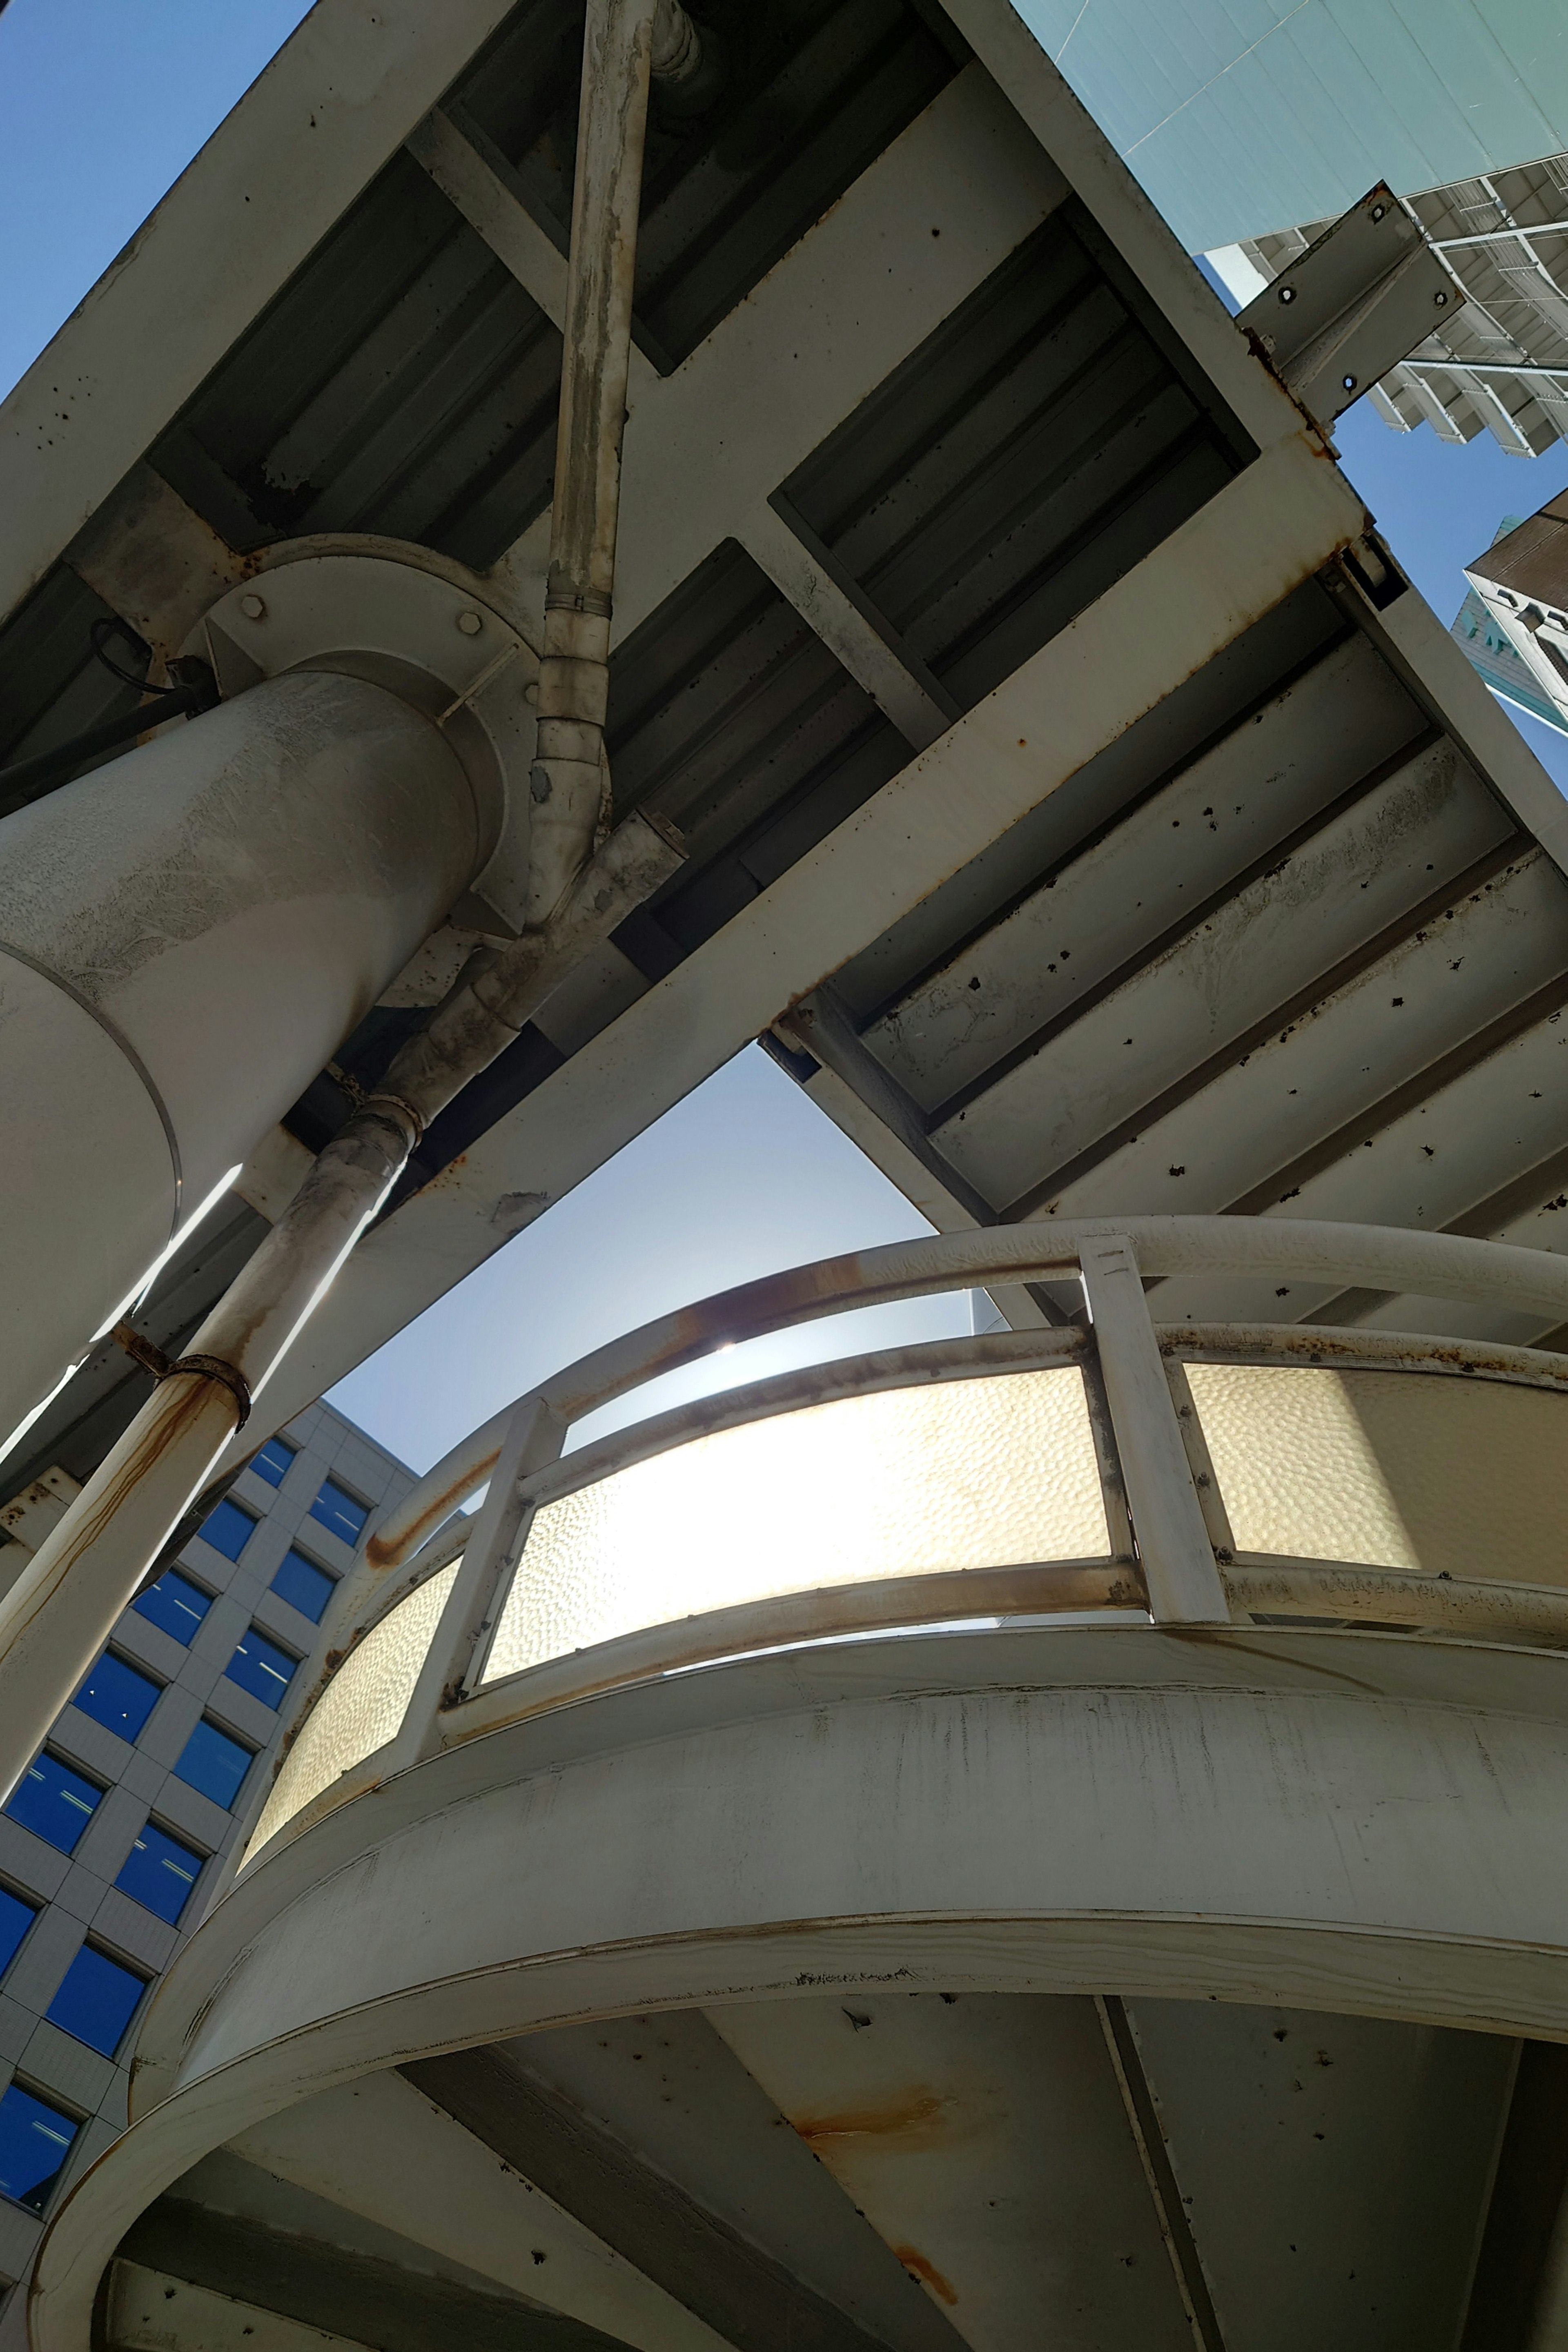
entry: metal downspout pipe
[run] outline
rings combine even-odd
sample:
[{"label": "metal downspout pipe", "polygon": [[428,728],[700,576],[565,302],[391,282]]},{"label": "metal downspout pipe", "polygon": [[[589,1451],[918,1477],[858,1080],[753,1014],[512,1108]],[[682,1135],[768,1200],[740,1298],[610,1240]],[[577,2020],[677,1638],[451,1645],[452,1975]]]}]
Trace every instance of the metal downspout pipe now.
[{"label": "metal downspout pipe", "polygon": [[611,0],[589,8],[585,34],[551,531],[539,690],[528,921],[546,923],[610,816],[605,741],[622,448],[628,379],[637,243],[650,76],[677,101],[708,80],[700,37],[677,0]]},{"label": "metal downspout pipe", "polygon": [[506,949],[483,950],[316,1162],[287,1211],[0,1605],[0,1799],[8,1794],[275,1368],[397,1180],[430,1120],[504,1049],[579,959],[677,867],[681,851],[646,818],[632,816],[591,856],[605,800],[603,737],[640,178],[654,46],[675,84],[690,80],[700,57],[696,34],[674,0],[590,0],[585,36],[538,749],[531,785],[536,806],[529,929]]}]

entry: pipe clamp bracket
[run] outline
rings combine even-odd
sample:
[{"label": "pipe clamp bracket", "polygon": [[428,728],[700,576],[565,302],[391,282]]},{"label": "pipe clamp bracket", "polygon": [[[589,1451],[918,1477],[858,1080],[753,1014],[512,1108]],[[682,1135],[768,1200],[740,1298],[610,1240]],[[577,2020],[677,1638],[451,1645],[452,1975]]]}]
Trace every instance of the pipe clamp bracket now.
[{"label": "pipe clamp bracket", "polygon": [[222,1359],[205,1354],[197,1353],[184,1356],[170,1364],[163,1378],[185,1373],[195,1373],[216,1381],[229,1389],[239,1407],[237,1428],[242,1428],[249,1418],[252,1405],[252,1394],[249,1383],[238,1369]]}]

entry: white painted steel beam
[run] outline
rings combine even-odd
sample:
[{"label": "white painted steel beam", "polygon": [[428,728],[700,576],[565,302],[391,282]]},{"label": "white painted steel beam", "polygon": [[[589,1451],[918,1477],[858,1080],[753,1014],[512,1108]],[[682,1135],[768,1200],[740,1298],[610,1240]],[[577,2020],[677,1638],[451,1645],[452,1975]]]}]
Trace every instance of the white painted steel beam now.
[{"label": "white painted steel beam", "polygon": [[[730,512],[719,499],[719,532],[732,530],[771,580],[917,750],[925,747],[958,715],[957,707],[895,640],[893,633],[819,549],[810,548],[766,497],[757,497],[743,512]],[[504,157],[489,152],[481,136],[437,108],[408,139],[407,148],[557,328],[565,320],[566,264],[510,182]],[[751,404],[718,406],[703,422],[727,444],[755,438],[769,481],[791,470],[774,446],[773,417],[759,418]],[[715,379],[731,363],[722,325],[681,372],[687,384],[686,414],[696,415],[725,396]],[[684,504],[700,511],[716,499],[712,468],[702,454],[681,447],[679,430],[675,453],[660,457],[658,470],[679,480]],[[665,415],[659,377],[641,352],[633,349],[627,414],[653,403],[658,431]],[[820,366],[822,291],[807,278],[801,302],[805,335],[780,341],[778,359],[791,339],[806,342],[805,358]],[[862,385],[839,365],[823,370],[819,395],[831,403],[833,423],[850,412]],[[980,281],[1011,247],[989,241],[984,225],[958,262]],[[979,148],[985,117],[971,105],[958,121],[942,119],[943,147]],[[900,259],[906,268],[931,272],[943,289],[939,300],[952,307],[951,256],[931,257],[919,246]],[[857,231],[855,218],[838,218],[837,208],[802,242],[834,248]],[[538,566],[541,526],[535,526],[500,570]],[[866,179],[900,182],[908,164],[896,152],[870,165]],[[777,326],[778,294],[768,286],[751,299],[763,308],[762,335]],[[633,475],[623,487],[623,512],[634,512],[643,487]],[[917,332],[931,312],[929,297],[908,306]],[[1016,219],[1003,222],[1002,238],[1026,234]],[[889,322],[893,331],[907,336],[910,325]],[[988,174],[977,170],[973,184],[984,185]]]},{"label": "white painted steel beam", "polygon": [[[879,2346],[886,2352],[957,2352],[965,2331],[935,2296],[912,2289],[909,2273],[889,2249],[900,2237],[879,2233],[842,2191],[807,2138],[790,2128],[777,2104],[707,2017],[693,2010],[650,2019],[622,2018],[510,2042],[500,2053],[517,2080],[570,2105],[634,2159],[626,2176],[633,2193],[647,2197],[650,2175],[661,2175],[700,2210],[766,2253],[784,2274],[775,2286],[762,2268],[750,2294],[752,2352],[784,2337],[791,2351],[809,2340],[823,2352]],[[847,2036],[855,2031],[839,2009],[838,2024]]]},{"label": "white painted steel beam", "polygon": [[379,2073],[268,2116],[234,2141],[235,2155],[500,2284],[645,2352],[721,2352],[721,2339],[536,2186],[508,2168],[431,2100],[395,2074]]},{"label": "white painted steel beam", "polygon": [[[868,1985],[852,2002],[859,2030],[847,2030],[843,1998],[768,2000],[713,2009],[710,2022],[805,2137],[846,2195],[889,2243],[918,2251],[929,2291],[975,2352],[1018,2352],[1031,2344],[1137,2346],[1141,2352],[1192,2352],[1192,2344],[1091,2001],[965,1994],[956,2000]],[[847,2112],[886,2126],[835,2134],[831,2119]],[[1109,2239],[1121,2257],[1107,2263],[1101,2251]],[[1070,2105],[1070,2130],[1056,2125]]]},{"label": "white painted steel beam", "polygon": [[736,535],[762,569],[845,667],[918,751],[935,740],[960,715],[959,707],[909,650],[865,597],[839,572],[825,551],[804,544],[802,534],[770,503],[763,502],[738,525]]},{"label": "white painted steel beam", "polygon": [[1560,870],[1568,877],[1568,803],[1512,722],[1422,597],[1406,593],[1380,614],[1368,612],[1364,625],[1412,685],[1441,710],[1446,724],[1528,832],[1542,845]]},{"label": "white painted steel beam", "polygon": [[122,2260],[113,2265],[104,2320],[104,2340],[109,2352],[366,2352],[363,2339],[327,2332],[142,2263]]},{"label": "white painted steel beam", "polygon": [[[1276,1171],[1283,1171],[1275,1199],[1255,1204],[1290,1216],[1306,1214],[1307,1188],[1292,1200],[1291,1161],[1342,1129],[1346,1148],[1366,1161],[1383,1102],[1433,1068],[1432,1091],[1438,1091],[1440,1061],[1542,991],[1556,991],[1568,958],[1568,895],[1546,857],[1535,850],[1453,899],[1428,924],[1312,1002],[1280,1029],[1225,1056],[1224,1066],[1173,1106],[1139,1118],[1136,1135],[1112,1145],[1065,1182],[1037,1190],[1033,1213],[1210,1213],[1251,1198]],[[1363,1196],[1354,1175],[1337,1197],[1362,1220],[1378,1216],[1378,1192]],[[1417,1209],[1428,1205],[1424,1185],[1414,1196]],[[1536,1107],[1525,1103],[1517,1116],[1530,1121]],[[1440,1139],[1422,1133],[1435,1153]]]},{"label": "white painted steel beam", "polygon": [[[895,641],[889,626],[837,573],[823,551],[809,548],[764,495],[735,512],[719,497],[708,455],[683,447],[678,427],[674,455],[661,453],[657,472],[671,474],[682,485],[683,505],[700,510],[716,502],[720,536],[731,530],[773,583],[917,750],[925,747],[958,715],[957,707]],[[508,182],[504,158],[489,154],[472,131],[437,108],[405,142],[413,154],[557,328],[564,321],[566,268],[563,258]],[[686,365],[684,411],[727,445],[754,439],[770,483],[791,469],[775,445],[776,417],[759,417],[752,404],[727,404],[717,378],[732,363],[723,325]],[[627,414],[653,404],[656,432],[668,431],[659,378],[641,352],[633,350]],[[839,364],[821,371],[820,396],[830,402],[832,423],[848,414],[863,386]],[[958,263],[979,280],[1012,249],[982,228]],[[820,368],[822,289],[808,278],[800,302],[808,359]],[[931,257],[916,246],[904,266],[931,273],[942,288],[938,306],[952,307],[951,256]],[[855,218],[837,218],[837,210],[802,242],[837,248],[858,232]],[[974,147],[984,134],[969,122],[975,110],[971,91],[968,113],[957,122],[942,120],[942,147]],[[909,304],[909,320],[888,326],[903,338],[945,314],[926,298]],[[870,166],[867,180],[891,179],[897,199],[909,161],[897,153]],[[777,324],[777,291],[760,291],[763,320],[750,322],[753,338],[763,340]],[[538,565],[540,526],[536,526],[500,570]],[[1026,211],[1003,225],[1002,237],[1017,241],[1034,221]],[[624,512],[634,513],[644,488],[633,473],[623,488]],[[930,132],[918,144],[927,164]]]},{"label": "white painted steel beam", "polygon": [[1003,0],[944,0],[949,14],[1131,273],[1152,299],[1172,331],[1260,450],[1300,429],[1302,414],[1276,379],[1257,362],[1222,303],[1015,8]]},{"label": "white painted steel beam", "polygon": [[438,107],[418,125],[405,142],[407,149],[557,329],[565,326],[568,260],[538,223],[504,175],[505,158],[483,152],[471,133]]},{"label": "white painted steel beam", "polygon": [[310,1329],[266,1391],[266,1419],[279,1425],[508,1239],[497,1205],[521,1186],[554,1201],[931,891],[1358,535],[1365,520],[1355,494],[1305,434],[1284,442],[1247,469],[689,959],[639,999],[357,1250]]},{"label": "white painted steel beam", "polygon": [[900,997],[894,1008],[867,1032],[864,1044],[928,1112],[963,1093],[1031,1034],[1075,1017],[1098,988],[1150,957],[1152,943],[1193,919],[1194,909],[1226,890],[1342,794],[1347,777],[1367,776],[1420,737],[1422,715],[1364,637],[1336,647],[1247,723],[1239,724],[1041,882],[1018,905]]},{"label": "white painted steel beam", "polygon": [[0,614],[9,611],[35,583],[415,126],[508,12],[510,0],[445,0],[437,11],[418,0],[320,0],[0,407],[0,507],[8,521],[0,564]]},{"label": "white painted steel beam", "polygon": [[[1339,965],[1354,962],[1367,940],[1405,921],[1418,929],[1421,908],[1446,887],[1462,901],[1468,877],[1510,841],[1507,815],[1458,769],[1450,746],[1437,745],[1347,808],[1170,945],[1133,964],[1125,980],[1027,1055],[948,1107],[932,1139],[962,1172],[1000,1204],[1060,1200],[1061,1172],[1108,1139],[1138,1126],[1172,1084],[1186,1082],[1218,1057],[1259,1047],[1281,1004],[1305,1009]],[[1561,889],[1549,867],[1545,889],[1532,894],[1547,919],[1521,953],[1546,968],[1561,969],[1568,929],[1552,922]],[[1492,983],[1507,985],[1507,964]],[[1530,851],[1521,866],[1542,862]]]},{"label": "white painted steel beam", "polygon": [[[783,482],[1063,201],[1067,184],[987,76],[973,66],[954,79],[668,377],[641,369],[626,428],[614,635],[619,644],[725,539],[739,534]],[[542,581],[550,522],[542,515],[497,567]],[[942,233],[911,238],[908,224],[916,216]]]}]

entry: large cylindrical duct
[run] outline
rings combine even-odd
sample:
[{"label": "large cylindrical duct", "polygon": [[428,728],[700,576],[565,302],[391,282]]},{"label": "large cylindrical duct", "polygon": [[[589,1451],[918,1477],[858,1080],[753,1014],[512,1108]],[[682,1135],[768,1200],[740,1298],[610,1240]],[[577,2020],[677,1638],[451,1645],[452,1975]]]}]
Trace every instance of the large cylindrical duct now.
[{"label": "large cylindrical duct", "polygon": [[465,888],[489,849],[465,769],[438,725],[384,687],[325,670],[297,669],[262,683],[0,823],[0,1194],[6,1202],[0,1304],[0,1444],[45,1399],[131,1296],[174,1234],[276,1122]]}]

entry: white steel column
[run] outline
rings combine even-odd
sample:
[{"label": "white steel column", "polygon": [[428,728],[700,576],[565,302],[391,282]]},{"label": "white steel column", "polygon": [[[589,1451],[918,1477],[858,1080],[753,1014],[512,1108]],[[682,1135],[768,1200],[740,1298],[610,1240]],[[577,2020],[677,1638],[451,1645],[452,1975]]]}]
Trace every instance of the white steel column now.
[{"label": "white steel column", "polygon": [[[638,199],[656,0],[592,0],[586,28],[545,656],[541,670],[528,929],[507,947],[474,957],[428,1023],[402,1046],[378,1085],[319,1156],[289,1206],[200,1328],[181,1365],[208,1383],[203,1412],[188,1423],[175,1416],[164,1381],[0,1606],[0,1788],[10,1789],[217,1457],[398,1180],[430,1121],[503,1052],[564,976],[678,866],[682,852],[659,826],[635,813],[595,851],[604,768],[602,740]],[[660,0],[671,78],[690,68],[696,51],[675,0]],[[167,1507],[153,1512],[136,1488],[154,1477]]]},{"label": "white steel column", "polygon": [[306,669],[262,683],[0,822],[0,1188],[6,1208],[0,1298],[0,1448],[131,1301],[168,1244],[288,1109],[458,896],[488,853],[470,783],[457,753],[436,723],[380,685]]}]

